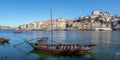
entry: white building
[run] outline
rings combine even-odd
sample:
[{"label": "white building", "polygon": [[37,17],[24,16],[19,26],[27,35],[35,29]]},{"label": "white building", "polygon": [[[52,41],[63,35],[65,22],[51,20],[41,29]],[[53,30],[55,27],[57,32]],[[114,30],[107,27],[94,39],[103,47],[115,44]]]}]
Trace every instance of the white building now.
[{"label": "white building", "polygon": [[97,10],[96,10],[92,12],[92,15],[95,16],[99,16],[101,13],[101,11]]},{"label": "white building", "polygon": [[66,27],[66,21],[67,23],[66,19],[62,18],[56,19],[57,21],[57,26],[55,26],[59,29],[65,29]]},{"label": "white building", "polygon": [[120,14],[117,14],[116,17],[119,18],[120,18]]}]

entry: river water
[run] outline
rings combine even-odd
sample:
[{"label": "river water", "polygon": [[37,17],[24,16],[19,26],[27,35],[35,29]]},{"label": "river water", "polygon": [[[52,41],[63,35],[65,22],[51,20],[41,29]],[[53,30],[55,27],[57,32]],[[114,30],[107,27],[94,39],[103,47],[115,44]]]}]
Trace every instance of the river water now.
[{"label": "river water", "polygon": [[[51,39],[51,32],[49,31],[25,31],[21,33],[17,33],[15,34],[14,35],[13,30],[0,30],[0,37],[2,37],[6,38],[10,40],[9,43],[1,44],[0,45],[0,58],[7,58],[9,60],[120,60],[120,31],[54,31],[53,34],[53,40],[59,43],[69,43],[73,44],[71,43],[84,44],[97,44],[97,46],[96,46],[91,50],[90,50],[88,54],[86,54],[78,56],[61,56],[63,55],[58,56],[46,53],[47,52],[42,52],[34,50],[33,48],[26,43],[23,43],[24,41],[22,40],[26,39],[28,40],[39,37],[49,37],[47,38]],[[22,44],[15,46],[16,44],[20,43],[22,42]]]}]

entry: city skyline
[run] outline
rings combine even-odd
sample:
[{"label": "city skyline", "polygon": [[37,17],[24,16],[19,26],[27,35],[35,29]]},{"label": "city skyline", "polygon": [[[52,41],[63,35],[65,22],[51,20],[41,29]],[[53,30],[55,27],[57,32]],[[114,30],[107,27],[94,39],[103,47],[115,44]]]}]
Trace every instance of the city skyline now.
[{"label": "city skyline", "polygon": [[82,16],[91,15],[91,12],[94,10],[99,10],[105,12],[105,11],[109,12],[113,15],[118,14],[120,14],[119,3],[120,1],[118,0],[111,1],[107,0],[103,1],[105,0],[98,0],[100,1],[92,0],[91,1],[83,0],[79,1],[81,0],[1,0],[0,3],[0,25],[2,25],[14,27],[19,26],[19,25],[33,22],[37,21],[41,21],[50,20],[50,14],[49,9],[52,8],[53,14],[53,19],[59,18],[63,17],[62,18],[72,19],[79,18],[77,17]]}]

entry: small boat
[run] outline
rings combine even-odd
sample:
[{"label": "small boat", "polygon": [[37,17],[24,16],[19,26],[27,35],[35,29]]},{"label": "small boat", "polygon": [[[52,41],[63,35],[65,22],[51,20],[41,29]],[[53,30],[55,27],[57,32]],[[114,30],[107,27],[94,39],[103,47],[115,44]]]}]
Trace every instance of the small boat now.
[{"label": "small boat", "polygon": [[0,43],[4,43],[9,41],[9,39],[7,39],[0,37]]},{"label": "small boat", "polygon": [[17,33],[21,33],[21,31],[17,29],[13,29],[15,30],[12,32]]}]

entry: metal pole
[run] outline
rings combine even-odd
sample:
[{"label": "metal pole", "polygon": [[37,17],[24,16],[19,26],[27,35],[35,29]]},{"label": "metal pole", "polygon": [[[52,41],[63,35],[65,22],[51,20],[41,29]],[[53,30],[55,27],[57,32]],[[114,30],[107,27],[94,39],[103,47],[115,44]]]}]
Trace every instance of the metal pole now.
[{"label": "metal pole", "polygon": [[52,8],[50,8],[50,12],[51,22],[51,44],[53,44],[53,29],[52,18]]}]

